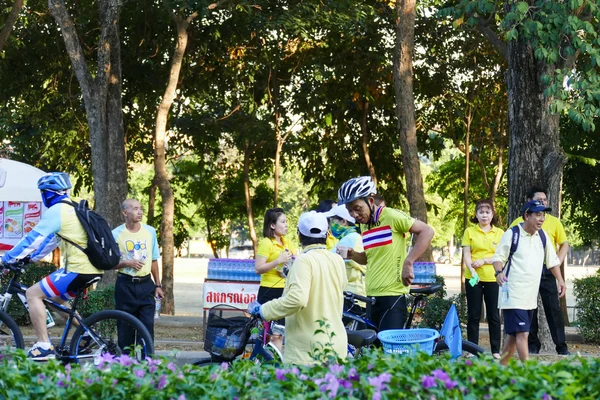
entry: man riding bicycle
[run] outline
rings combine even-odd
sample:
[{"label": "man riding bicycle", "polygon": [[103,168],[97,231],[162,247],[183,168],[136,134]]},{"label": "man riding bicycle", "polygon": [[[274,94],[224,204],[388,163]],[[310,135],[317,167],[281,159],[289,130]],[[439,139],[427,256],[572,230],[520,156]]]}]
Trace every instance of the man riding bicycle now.
[{"label": "man riding bicycle", "polygon": [[[384,203],[376,199],[377,189],[371,177],[366,176],[351,179],[343,184],[338,191],[338,204],[345,205],[351,215],[360,225],[364,252],[348,251],[348,257],[360,264],[367,265],[365,280],[367,296],[376,298],[375,305],[367,304],[367,317],[379,326],[379,330],[402,329],[407,316],[406,295],[414,278],[413,263],[423,254],[430,244],[434,231],[429,225],[413,218],[401,211],[385,207]],[[407,238],[411,232],[418,235],[413,249],[406,255]]]},{"label": "man riding bicycle", "polygon": [[[69,204],[61,203],[69,200],[68,190],[72,187],[68,173],[53,172],[45,175],[38,180],[38,187],[41,192],[43,204],[47,208],[40,221],[27,236],[22,239],[14,248],[3,255],[1,264],[10,264],[28,257],[33,261],[39,261],[59,245],[64,258],[64,267],[47,276],[26,291],[30,317],[37,339],[37,341],[29,351],[28,356],[37,360],[45,360],[49,358],[54,358],[54,348],[50,340],[46,324],[46,310],[43,302],[43,298],[51,298],[58,302],[63,302],[74,297],[77,290],[83,287],[94,277],[101,276],[104,272],[95,268],[84,253],[69,242],[73,242],[83,248],[87,247],[87,235],[76,214],[74,207]],[[59,237],[66,239],[59,242]]]}]

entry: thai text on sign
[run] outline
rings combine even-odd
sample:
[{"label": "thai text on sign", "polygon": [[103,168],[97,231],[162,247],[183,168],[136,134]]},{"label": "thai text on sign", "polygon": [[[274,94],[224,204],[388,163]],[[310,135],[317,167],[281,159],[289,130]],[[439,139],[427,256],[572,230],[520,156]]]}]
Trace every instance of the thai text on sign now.
[{"label": "thai text on sign", "polygon": [[207,309],[220,304],[224,304],[245,309],[251,302],[256,300],[259,287],[258,283],[238,283],[216,282],[204,282],[204,297],[203,308]]}]

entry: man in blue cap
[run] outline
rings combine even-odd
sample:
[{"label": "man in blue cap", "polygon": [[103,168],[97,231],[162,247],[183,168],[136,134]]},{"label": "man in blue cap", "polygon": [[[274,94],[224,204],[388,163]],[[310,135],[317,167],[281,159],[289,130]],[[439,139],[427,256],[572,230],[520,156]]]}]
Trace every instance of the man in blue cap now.
[{"label": "man in blue cap", "polygon": [[507,365],[516,350],[522,362],[529,358],[528,339],[533,313],[537,306],[537,300],[538,290],[544,265],[549,269],[556,279],[558,284],[559,296],[564,296],[566,287],[559,269],[560,261],[553,246],[546,244],[548,234],[541,229],[545,219],[545,213],[552,210],[539,201],[531,200],[523,206],[522,213],[524,222],[504,233],[494,255],[493,260],[497,282],[501,287],[498,304],[504,315],[504,329],[507,336],[501,361],[501,365]]}]

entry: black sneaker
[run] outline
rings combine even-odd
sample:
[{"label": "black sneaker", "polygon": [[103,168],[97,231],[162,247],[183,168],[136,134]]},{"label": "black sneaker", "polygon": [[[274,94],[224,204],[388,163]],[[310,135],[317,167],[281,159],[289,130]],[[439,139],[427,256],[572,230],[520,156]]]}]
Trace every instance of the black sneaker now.
[{"label": "black sneaker", "polygon": [[566,349],[556,352],[560,355],[571,355],[570,351],[567,349]]},{"label": "black sneaker", "polygon": [[539,354],[539,348],[535,347],[529,347],[529,354]]}]

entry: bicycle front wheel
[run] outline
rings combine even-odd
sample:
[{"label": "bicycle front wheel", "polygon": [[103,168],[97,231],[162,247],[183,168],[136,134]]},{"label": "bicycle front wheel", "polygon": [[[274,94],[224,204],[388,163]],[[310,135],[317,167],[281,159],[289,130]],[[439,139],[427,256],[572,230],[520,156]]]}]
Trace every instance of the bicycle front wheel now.
[{"label": "bicycle front wheel", "polygon": [[0,311],[0,353],[10,352],[15,349],[24,349],[24,340],[20,329],[16,323],[9,315],[4,312]]},{"label": "bicycle front wheel", "polygon": [[126,354],[140,361],[153,354],[153,339],[144,325],[135,317],[125,312],[117,310],[105,310],[94,314],[84,320],[82,325],[75,332],[72,338],[70,348],[71,356],[77,360],[88,359],[97,360],[105,354],[116,356]]},{"label": "bicycle front wheel", "polygon": [[[474,356],[477,357],[481,356],[485,353],[484,349],[473,343],[468,341],[462,341],[462,357],[470,357]],[[443,340],[439,340],[436,344],[433,354],[444,354],[449,352],[449,348]]]}]

